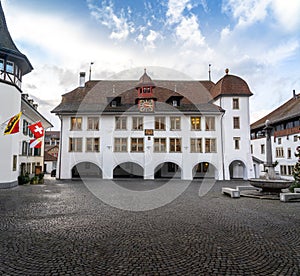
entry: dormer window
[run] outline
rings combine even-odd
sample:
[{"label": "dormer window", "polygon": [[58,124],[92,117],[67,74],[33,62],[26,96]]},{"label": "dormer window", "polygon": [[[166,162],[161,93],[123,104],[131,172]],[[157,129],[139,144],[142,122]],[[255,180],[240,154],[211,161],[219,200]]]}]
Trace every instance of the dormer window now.
[{"label": "dormer window", "polygon": [[114,107],[121,106],[121,97],[108,97],[107,100],[110,107]]},{"label": "dormer window", "polygon": [[177,100],[173,100],[173,101],[172,103],[175,108],[176,106],[177,108],[178,104]]}]

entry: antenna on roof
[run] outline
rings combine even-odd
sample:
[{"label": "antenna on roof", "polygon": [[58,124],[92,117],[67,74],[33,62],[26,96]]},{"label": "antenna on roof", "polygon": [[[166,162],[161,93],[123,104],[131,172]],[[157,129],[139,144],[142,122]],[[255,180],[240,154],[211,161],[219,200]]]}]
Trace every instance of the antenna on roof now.
[{"label": "antenna on roof", "polygon": [[89,75],[89,81],[91,81],[92,65],[94,64],[94,62],[90,62]]},{"label": "antenna on roof", "polygon": [[211,81],[211,64],[209,64],[209,72],[208,70],[209,76],[209,81]]}]

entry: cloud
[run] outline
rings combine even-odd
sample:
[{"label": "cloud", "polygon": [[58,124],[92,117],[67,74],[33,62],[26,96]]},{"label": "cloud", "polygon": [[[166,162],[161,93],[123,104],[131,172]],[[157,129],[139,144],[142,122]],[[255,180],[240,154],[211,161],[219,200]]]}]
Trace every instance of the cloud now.
[{"label": "cloud", "polygon": [[[135,28],[133,22],[130,22],[128,18],[125,17],[125,12],[122,8],[119,14],[116,13],[112,1],[102,1],[102,4],[97,6],[93,4],[94,0],[87,0],[88,6],[91,11],[91,15],[99,22],[106,27],[111,30],[110,38],[117,40],[125,40],[128,38],[129,34],[134,32]],[[127,10],[127,17],[132,13],[131,9],[129,7]]]},{"label": "cloud", "polygon": [[230,14],[232,14],[233,18],[237,20],[238,22],[238,26],[243,27],[248,26],[260,21],[263,21],[266,17],[268,13],[268,7],[272,0],[228,0],[223,2],[223,7],[222,5],[223,12]]},{"label": "cloud", "polygon": [[186,8],[187,9],[190,10],[191,8],[190,0],[169,0],[168,3],[168,9],[166,15],[168,19],[168,23],[171,24],[177,23],[181,20],[182,14]]},{"label": "cloud", "polygon": [[300,29],[300,1],[298,0],[293,0],[285,1],[279,0],[276,0],[272,1],[272,9],[274,13],[276,19],[282,28],[289,32],[295,31]]},{"label": "cloud", "polygon": [[197,18],[194,14],[189,17],[183,17],[180,22],[176,28],[176,34],[179,39],[183,42],[185,47],[188,46],[194,47],[195,46],[203,46],[205,41],[205,39],[202,35],[200,30]]}]

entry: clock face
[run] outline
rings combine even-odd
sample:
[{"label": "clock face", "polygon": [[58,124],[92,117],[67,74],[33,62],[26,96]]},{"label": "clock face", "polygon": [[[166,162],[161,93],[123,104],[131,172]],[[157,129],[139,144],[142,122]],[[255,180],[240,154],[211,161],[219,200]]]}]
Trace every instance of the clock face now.
[{"label": "clock face", "polygon": [[154,110],[154,103],[153,99],[143,99],[139,100],[139,108],[140,112],[153,112]]}]

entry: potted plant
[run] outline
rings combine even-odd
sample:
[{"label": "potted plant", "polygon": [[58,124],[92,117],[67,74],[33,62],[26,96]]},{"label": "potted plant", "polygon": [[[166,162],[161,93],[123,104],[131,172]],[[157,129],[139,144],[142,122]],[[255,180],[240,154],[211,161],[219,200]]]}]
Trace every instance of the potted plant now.
[{"label": "potted plant", "polygon": [[44,182],[44,173],[40,173],[39,175],[38,173],[38,182],[39,184],[43,184]]}]

